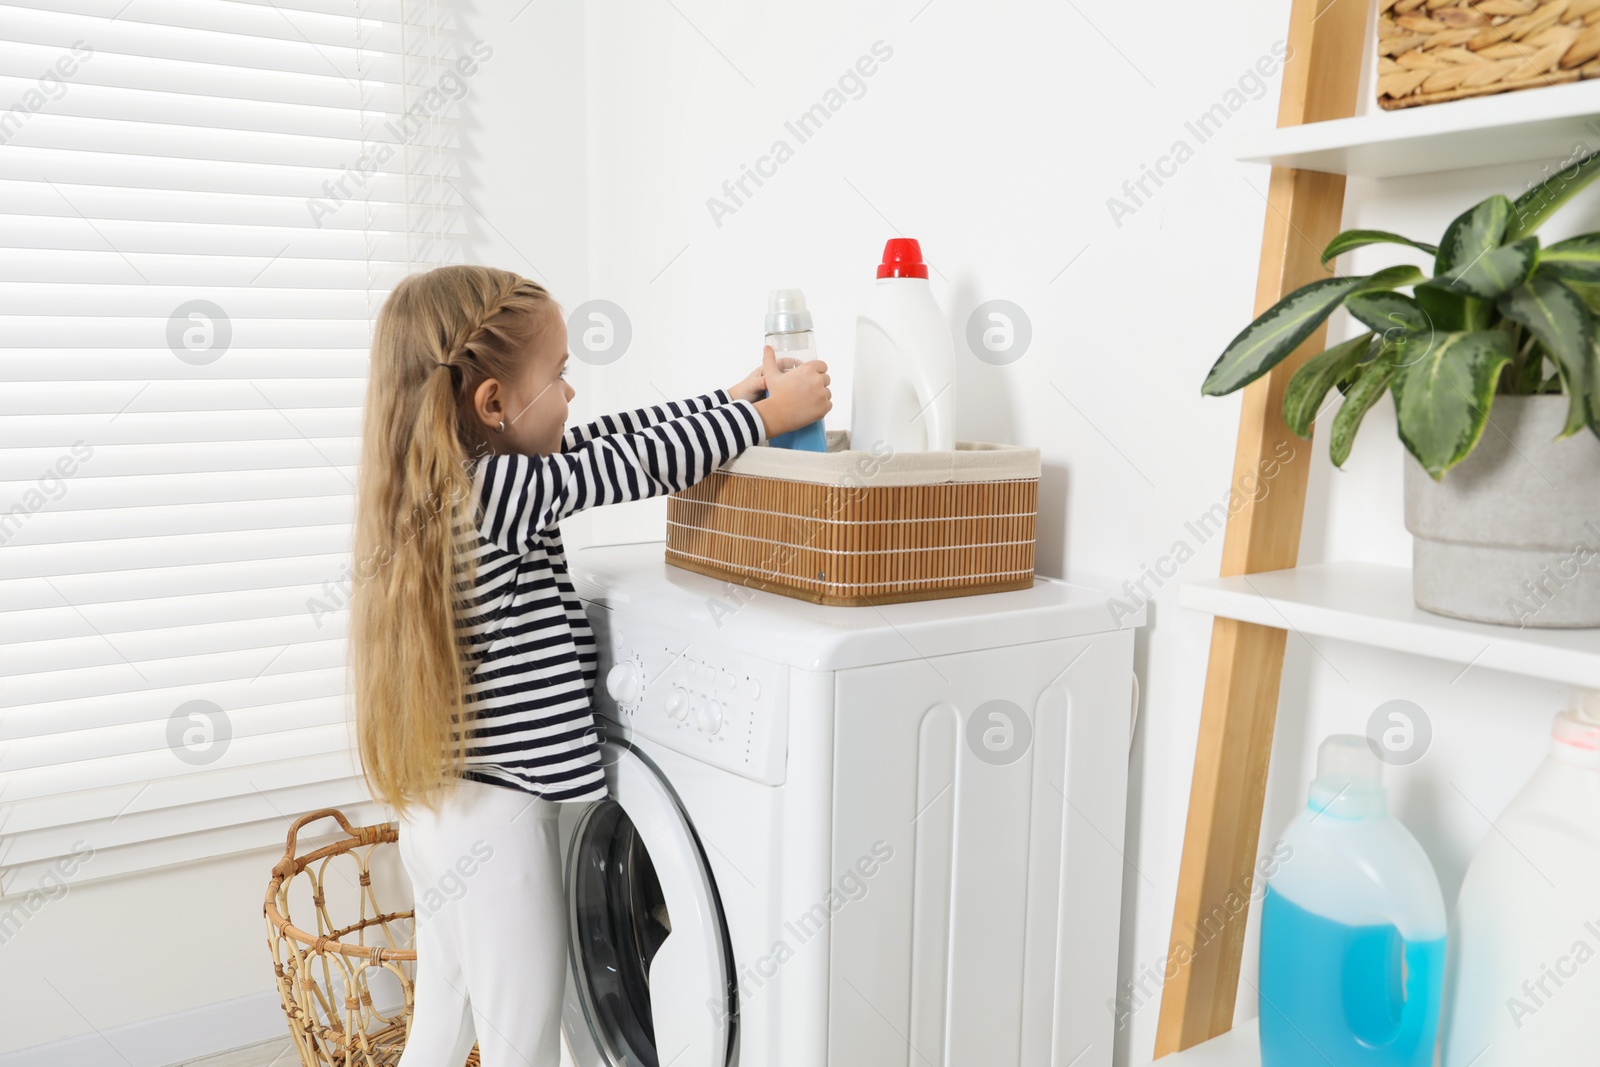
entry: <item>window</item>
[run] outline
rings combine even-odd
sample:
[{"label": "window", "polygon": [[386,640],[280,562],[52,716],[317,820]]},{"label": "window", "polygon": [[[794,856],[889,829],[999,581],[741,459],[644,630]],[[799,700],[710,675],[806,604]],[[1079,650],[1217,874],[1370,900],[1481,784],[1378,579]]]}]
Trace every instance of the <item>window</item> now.
[{"label": "window", "polygon": [[327,804],[374,816],[353,754],[344,658],[354,488],[371,324],[389,288],[406,273],[459,259],[461,219],[454,169],[454,104],[490,48],[459,49],[443,31],[444,7],[393,0],[15,0],[0,9],[0,555],[0,894],[34,887],[45,868],[74,851],[95,850],[77,877],[94,878],[282,842],[289,817]]}]

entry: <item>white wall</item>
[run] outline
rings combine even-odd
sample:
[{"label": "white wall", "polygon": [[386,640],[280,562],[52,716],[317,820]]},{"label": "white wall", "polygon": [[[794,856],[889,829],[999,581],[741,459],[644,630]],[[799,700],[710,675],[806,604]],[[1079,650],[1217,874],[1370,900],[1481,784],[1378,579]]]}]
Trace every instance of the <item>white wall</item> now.
[{"label": "white wall", "polygon": [[[1200,379],[1251,312],[1268,173],[1229,158],[1236,131],[1275,123],[1277,83],[1227,96],[1285,34],[1288,3],[1275,0],[1146,8],[1099,0],[810,4],[543,0],[468,11],[462,39],[486,38],[496,48],[467,101],[465,180],[475,259],[519,270],[548,284],[566,307],[605,298],[626,309],[633,345],[615,364],[575,367],[573,419],[731,384],[759,362],[764,295],[771,287],[803,286],[815,311],[821,354],[833,373],[833,429],[848,426],[852,327],[885,237],[920,238],[959,347],[958,437],[1039,445],[1044,452],[1038,570],[1116,592],[1182,543],[1194,556],[1158,588],[1138,657],[1145,692],[1132,765],[1123,976],[1136,979],[1166,953],[1211,623],[1175,606],[1177,583],[1216,574],[1221,544],[1185,528],[1228,493],[1238,399],[1201,399]],[[0,952],[0,1004],[31,1006],[0,1029],[0,1052],[268,988],[258,900],[272,856],[266,854],[77,889]],[[1360,731],[1377,703],[1409,698],[1431,714],[1435,747],[1418,765],[1390,772],[1398,809],[1432,854],[1450,899],[1486,824],[1540,759],[1548,716],[1565,703],[1561,688],[1291,635],[1263,838],[1265,851],[1301,803],[1316,742],[1332,730]],[[1408,563],[1400,503],[1401,453],[1387,401],[1372,413],[1344,472],[1332,471],[1317,440],[1301,562],[1351,558]],[[1352,183],[1348,225],[1385,226],[1433,240],[1453,214],[1493,190],[1517,191],[1538,167],[1512,167],[1439,179]],[[1017,302],[1031,319],[1033,346],[1009,367],[984,364],[959,342],[974,306],[994,297]],[[666,506],[659,500],[593,512],[565,525],[569,543],[659,538]],[[799,145],[783,125],[817,102],[880,40],[893,52],[811,140]],[[706,202],[784,137],[795,155],[718,226]],[[1194,153],[1118,226],[1106,203],[1182,139]],[[1157,999],[1135,1012],[1121,1054],[1137,1064],[1153,1047]],[[1221,134],[1202,144],[1184,125],[1217,102],[1240,105]],[[211,911],[203,945],[179,934],[188,899]],[[83,1013],[37,992],[41,970],[63,985]],[[1253,1017],[1254,964],[1247,964],[1238,1015]],[[1593,198],[1586,198],[1562,225],[1593,227]],[[1343,266],[1352,271],[1395,255],[1380,250]]]}]

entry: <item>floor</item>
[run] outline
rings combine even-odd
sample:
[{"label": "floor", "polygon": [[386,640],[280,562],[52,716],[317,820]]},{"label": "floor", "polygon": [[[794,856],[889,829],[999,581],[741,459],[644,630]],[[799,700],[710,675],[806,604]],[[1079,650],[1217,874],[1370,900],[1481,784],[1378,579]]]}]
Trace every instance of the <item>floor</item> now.
[{"label": "floor", "polygon": [[289,1036],[284,1037],[199,1059],[185,1061],[170,1067],[299,1067],[299,1061]]},{"label": "floor", "polygon": [[[185,1061],[169,1067],[300,1067],[290,1037],[284,1037],[199,1059]],[[573,1063],[570,1050],[563,1041],[561,1064],[565,1067],[570,1067]]]}]

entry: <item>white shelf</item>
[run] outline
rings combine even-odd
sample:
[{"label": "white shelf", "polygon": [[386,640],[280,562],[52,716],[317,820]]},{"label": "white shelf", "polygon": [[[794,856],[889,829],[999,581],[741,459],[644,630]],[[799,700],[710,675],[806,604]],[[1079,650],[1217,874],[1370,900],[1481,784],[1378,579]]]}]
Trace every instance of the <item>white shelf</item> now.
[{"label": "white shelf", "polygon": [[1175,1053],[1156,1061],[1153,1067],[1261,1067],[1257,1023],[1252,1020],[1213,1040],[1180,1053]]},{"label": "white shelf", "polygon": [[1522,629],[1461,621],[1424,612],[1413,604],[1410,569],[1366,563],[1344,562],[1185,583],[1179,590],[1180,606],[1223,617],[1404,652],[1600,690],[1600,630]]},{"label": "white shelf", "polygon": [[1572,155],[1575,145],[1600,146],[1600,80],[1591,80],[1302,125],[1240,135],[1235,142],[1236,160],[1367,177],[1392,177],[1495,164],[1532,161],[1560,162]]}]

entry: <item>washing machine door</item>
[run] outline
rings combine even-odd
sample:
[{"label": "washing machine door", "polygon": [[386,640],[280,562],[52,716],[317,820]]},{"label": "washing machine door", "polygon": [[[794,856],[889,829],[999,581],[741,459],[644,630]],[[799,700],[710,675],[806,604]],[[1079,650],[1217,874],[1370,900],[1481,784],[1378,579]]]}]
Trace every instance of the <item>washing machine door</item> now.
[{"label": "washing machine door", "polygon": [[568,913],[569,970],[563,1025],[578,1067],[726,1067],[731,1062],[737,1025],[731,950],[710,870],[685,812],[654,766],[625,740],[614,738],[602,741],[610,798],[587,805],[564,804],[561,821]]}]

